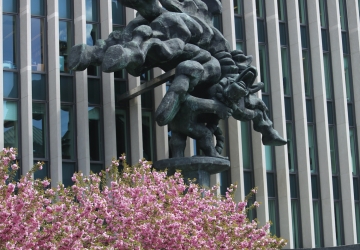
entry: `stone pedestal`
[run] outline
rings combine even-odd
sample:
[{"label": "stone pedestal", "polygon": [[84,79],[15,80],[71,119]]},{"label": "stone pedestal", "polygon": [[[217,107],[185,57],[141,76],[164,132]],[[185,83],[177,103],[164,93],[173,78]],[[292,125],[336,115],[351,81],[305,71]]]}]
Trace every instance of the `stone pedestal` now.
[{"label": "stone pedestal", "polygon": [[196,183],[203,187],[210,188],[210,175],[219,173],[229,169],[230,167],[230,161],[226,159],[212,157],[200,156],[195,156],[191,157],[186,157],[165,159],[160,161],[154,162],[153,167],[158,170],[167,170],[168,175],[173,175],[176,170],[180,170],[186,182],[190,179],[196,179]]}]

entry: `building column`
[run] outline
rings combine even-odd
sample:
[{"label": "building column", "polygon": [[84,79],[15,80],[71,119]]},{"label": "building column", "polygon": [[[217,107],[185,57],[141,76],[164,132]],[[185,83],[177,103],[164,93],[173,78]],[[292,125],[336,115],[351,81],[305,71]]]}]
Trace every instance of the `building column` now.
[{"label": "building column", "polygon": [[332,16],[327,20],[329,21],[330,41],[330,47],[332,59],[332,65],[333,69],[332,74],[334,89],[334,93],[336,116],[336,121],[338,149],[339,156],[338,158],[340,175],[341,191],[341,196],[342,204],[345,244],[348,245],[356,243],[356,228],[353,193],[353,184],[350,149],[349,134],[349,127],[347,105],[347,100],[345,83],[344,68],[342,45],[342,40],[339,9],[339,2],[335,0],[327,0],[328,12]]},{"label": "building column", "polygon": [[32,83],[31,60],[31,0],[20,0],[19,19],[19,24],[20,30],[19,34],[20,46],[20,76],[21,110],[20,114],[21,132],[21,159],[22,173],[25,174],[33,167],[33,137],[32,114]]},{"label": "building column", "polygon": [[49,124],[50,164],[50,169],[51,183],[53,187],[57,186],[59,182],[62,182],[62,155],[61,132],[61,119],[60,112],[61,108],[60,91],[60,69],[59,60],[54,60],[59,58],[59,36],[59,25],[58,4],[58,0],[48,0],[47,5],[47,13],[48,35],[47,42],[48,40],[48,58],[49,100]]},{"label": "building column", "polygon": [[[114,73],[102,73],[102,88],[103,100],[104,132],[104,145],[105,155],[104,153],[105,166],[110,165],[113,158],[118,158],[117,154],[116,133],[115,108],[115,104]],[[101,34],[101,39],[106,39],[112,31],[112,1],[103,1],[100,5],[100,12]]]},{"label": "building column", "polygon": [[[271,90],[271,98],[274,128],[278,131],[280,136],[286,139],[286,124],[285,113],[284,96],[282,80],[281,55],[279,33],[279,23],[277,9],[277,1],[265,1],[266,9],[266,20],[267,30],[272,32],[267,33],[268,44],[270,80]],[[293,237],[291,207],[288,158],[288,153],[286,145],[281,147],[275,147],[275,153],[277,181],[278,199],[279,204],[280,236],[288,240],[288,245],[286,246],[293,249]]]},{"label": "building column", "polygon": [[308,137],[306,105],[305,91],[303,70],[302,48],[300,31],[299,10],[298,0],[286,0],[288,22],[290,59],[292,87],[292,95],[294,110],[294,117],[296,141],[297,167],[298,176],[300,185],[299,186],[300,201],[301,221],[303,247],[308,248],[315,247],[315,237],[314,226],[313,213],[312,198],[311,179]]},{"label": "building column", "polygon": [[313,93],[316,118],[316,137],[318,158],[320,183],[322,220],[322,226],[324,245],[326,247],[336,246],[336,242],[335,221],[333,192],[330,150],[327,105],[324,69],[321,28],[319,12],[319,5],[318,1],[307,1],[308,24],[310,41],[312,74],[313,78]]},{"label": "building column", "polygon": [[[228,120],[228,134],[231,135],[228,139],[229,146],[229,154],[231,169],[231,183],[237,184],[237,189],[235,192],[235,198],[236,202],[244,200],[245,196],[244,180],[243,161],[242,153],[241,134],[241,128],[240,121],[234,119],[231,116]],[[234,11],[234,0],[230,0],[222,2],[222,12],[223,34],[229,43],[231,50],[235,50],[236,48],[235,26]],[[216,180],[218,181],[218,177]]]},{"label": "building column", "polygon": [[[75,72],[76,88],[76,115],[77,137],[77,146],[78,168],[84,175],[90,175],[90,159],[89,136],[89,130],[88,123],[89,125],[88,110],[88,93],[87,74],[87,70]],[[75,36],[74,38],[75,44],[86,44],[86,10],[85,1],[74,1],[74,16]]]},{"label": "building column", "polygon": [[[168,128],[167,124],[166,126],[160,126],[156,124],[155,126],[156,132],[156,142],[157,160],[168,159],[169,157]],[[164,83],[154,89],[154,102],[155,110],[156,110],[160,103],[166,92],[166,84]],[[153,71],[154,78],[158,77],[164,73],[160,68],[154,68]]]},{"label": "building column", "polygon": [[[4,121],[3,102],[3,88],[0,88],[0,149],[1,151],[4,147]],[[1,12],[0,21],[0,37],[3,37],[3,13],[2,15],[3,10],[2,3],[0,6],[0,14]],[[1,65],[3,62],[3,39],[0,39],[0,59]],[[3,71],[1,68],[0,73],[0,82],[3,82]]]},{"label": "building column", "polygon": [[[138,162],[138,160],[143,158],[143,147],[142,124],[142,114],[141,99],[141,95],[130,100],[129,101],[130,123],[130,130],[131,152],[131,163],[134,164]],[[132,76],[128,73],[128,86],[129,90],[141,85],[140,84],[140,78]],[[130,8],[126,8],[126,22],[127,24],[136,17],[136,11]]]}]

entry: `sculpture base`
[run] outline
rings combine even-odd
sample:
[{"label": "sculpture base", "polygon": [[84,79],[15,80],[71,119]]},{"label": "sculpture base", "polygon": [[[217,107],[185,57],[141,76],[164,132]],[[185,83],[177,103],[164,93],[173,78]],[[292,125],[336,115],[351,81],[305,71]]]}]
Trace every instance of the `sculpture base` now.
[{"label": "sculpture base", "polygon": [[228,170],[230,167],[230,161],[225,159],[213,157],[201,156],[195,156],[191,157],[183,157],[166,159],[158,161],[153,163],[153,167],[158,170],[163,170],[167,169],[168,175],[172,175],[177,171],[175,170],[180,170],[186,183],[188,179],[196,179],[196,183],[203,187],[210,187],[210,175],[219,173]]}]

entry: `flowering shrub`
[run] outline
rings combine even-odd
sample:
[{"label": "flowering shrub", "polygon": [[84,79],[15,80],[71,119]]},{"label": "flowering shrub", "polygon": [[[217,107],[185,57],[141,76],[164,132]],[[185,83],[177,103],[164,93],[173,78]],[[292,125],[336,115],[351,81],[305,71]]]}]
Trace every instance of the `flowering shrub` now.
[{"label": "flowering shrub", "polygon": [[[166,173],[152,170],[148,162],[144,161],[133,167],[129,167],[125,161],[125,156],[113,161],[111,166],[98,175],[92,173],[88,178],[79,173],[73,175],[74,186],[67,188],[60,184],[55,188],[49,188],[50,180],[32,180],[32,173],[41,167],[41,163],[36,164],[33,169],[17,182],[13,182],[18,166],[14,163],[16,151],[12,149],[5,149],[0,154],[0,249],[167,249],[278,249],[285,245],[285,241],[268,234],[269,224],[259,227],[256,221],[249,221],[246,217],[246,202],[235,203],[232,198],[235,186],[229,188],[225,198],[217,197],[214,193],[217,187],[207,190],[201,189],[195,184],[185,185],[180,173],[167,177]],[[117,171],[120,163],[125,167],[122,172]]]}]

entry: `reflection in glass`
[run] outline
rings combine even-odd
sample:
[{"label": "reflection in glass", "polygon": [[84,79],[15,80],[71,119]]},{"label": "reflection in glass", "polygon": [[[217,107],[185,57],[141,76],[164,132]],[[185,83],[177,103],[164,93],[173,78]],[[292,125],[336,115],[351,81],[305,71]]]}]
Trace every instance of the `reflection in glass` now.
[{"label": "reflection in glass", "polygon": [[153,121],[151,112],[146,111],[142,111],[142,123],[143,143],[143,157],[147,160],[154,160],[154,151],[153,144],[154,146],[153,135]]},{"label": "reflection in glass", "polygon": [[44,56],[45,56],[44,29],[44,19],[32,18],[31,19],[31,48],[32,58],[31,56],[32,64],[32,70],[35,71],[45,71]]},{"label": "reflection in glass", "polygon": [[295,152],[294,148],[295,142],[293,136],[293,128],[292,123],[287,123],[286,126],[287,138],[288,158],[289,170],[290,172],[294,172],[295,170]]},{"label": "reflection in glass", "polygon": [[65,187],[68,187],[73,185],[74,183],[71,178],[76,170],[75,165],[75,163],[62,162],[62,176],[63,180],[62,181]]},{"label": "reflection in glass", "polygon": [[[96,44],[97,39],[99,39],[99,28],[97,24],[86,24],[86,44],[92,46]],[[99,67],[97,66],[90,65],[87,70],[88,75],[95,76],[99,76],[100,72],[99,71]]]},{"label": "reflection in glass", "polygon": [[320,205],[318,200],[314,200],[313,203],[313,215],[314,223],[315,241],[315,245],[317,248],[321,247],[321,227],[320,220],[321,216]]},{"label": "reflection in glass", "polygon": [[[34,176],[34,180],[39,179],[44,180],[44,179],[49,177],[49,170],[48,163],[45,162],[42,166],[44,167],[40,170],[35,171]],[[36,162],[38,161],[34,161],[34,164],[38,163]]]},{"label": "reflection in glass", "polygon": [[237,40],[243,40],[243,34],[242,19],[241,17],[235,16],[235,36]]},{"label": "reflection in glass", "polygon": [[355,204],[355,210],[356,222],[357,238],[357,242],[360,242],[360,203],[357,201]]},{"label": "reflection in glass", "polygon": [[251,142],[249,130],[250,122],[241,122],[241,137],[242,149],[243,161],[243,165],[244,169],[250,169],[252,168],[251,163]]},{"label": "reflection in glass", "polygon": [[3,97],[6,98],[18,98],[18,77],[17,73],[4,71],[3,74]]},{"label": "reflection in glass", "polygon": [[242,6],[242,0],[234,0],[234,13],[240,15],[242,15],[243,11],[242,8],[243,4]]},{"label": "reflection in glass", "polygon": [[14,16],[3,15],[3,68],[6,69],[16,69],[17,67],[17,59],[16,38],[16,17]]},{"label": "reflection in glass", "polygon": [[291,87],[289,73],[288,53],[288,52],[287,48],[281,48],[282,69],[283,81],[284,96],[285,95],[291,95]]},{"label": "reflection in glass", "polygon": [[4,147],[11,147],[18,148],[19,143],[18,122],[18,107],[17,102],[4,101],[3,105],[4,125]]},{"label": "reflection in glass", "polygon": [[71,77],[60,76],[60,92],[61,102],[66,102],[73,103],[74,101],[74,93],[73,78]]},{"label": "reflection in glass", "polygon": [[46,111],[46,107],[44,103],[33,103],[33,108],[32,106],[33,111],[32,114],[33,136],[33,146],[34,158],[46,158],[47,150],[47,124]]},{"label": "reflection in glass", "polygon": [[256,0],[256,11],[257,17],[262,18],[264,18],[264,9],[263,0]]},{"label": "reflection in glass", "polygon": [[331,79],[331,68],[330,57],[328,53],[323,53],[324,69],[325,80],[326,96],[327,99],[332,99],[333,93],[332,94]]},{"label": "reflection in glass", "polygon": [[70,0],[61,0],[59,1],[58,2],[59,14],[59,18],[71,19],[72,17],[72,13],[71,9],[72,5],[72,1]]},{"label": "reflection in glass", "polygon": [[299,221],[299,217],[300,215],[298,211],[298,207],[297,205],[298,201],[296,200],[291,200],[291,210],[292,220],[293,236],[293,240],[294,248],[299,248],[300,246],[300,238]]},{"label": "reflection in glass", "polygon": [[276,200],[272,199],[270,199],[268,200],[269,214],[269,219],[272,223],[272,225],[270,227],[270,233],[274,235],[276,235],[277,231],[277,227],[276,212]]},{"label": "reflection in glass", "polygon": [[311,95],[311,87],[310,78],[311,80],[309,69],[310,68],[309,61],[309,56],[308,51],[304,50],[302,51],[303,67],[304,84],[305,86],[305,95],[308,97],[312,96]]},{"label": "reflection in glass", "polygon": [[128,154],[127,144],[128,139],[127,122],[127,120],[126,111],[121,109],[116,109],[116,133],[117,153],[117,157],[120,157],[123,153]]},{"label": "reflection in glass", "polygon": [[31,15],[43,16],[45,15],[44,6],[44,0],[31,0]]},{"label": "reflection in glass", "polygon": [[319,0],[319,5],[320,19],[321,25],[322,27],[326,27],[327,25],[326,15],[326,11],[325,2],[327,0]]},{"label": "reflection in glass", "polygon": [[71,72],[68,68],[68,55],[69,55],[72,44],[72,27],[71,22],[61,21],[59,21],[59,54],[60,68],[60,72],[65,73],[71,73]]},{"label": "reflection in glass", "polygon": [[336,241],[336,245],[338,246],[343,245],[342,234],[342,229],[341,212],[341,205],[339,201],[336,201],[334,205],[335,219],[335,223]]},{"label": "reflection in glass", "polygon": [[270,171],[274,169],[273,165],[273,161],[272,156],[273,156],[272,151],[273,153],[272,148],[272,146],[264,146],[265,150],[265,158],[266,170]]},{"label": "reflection in glass", "polygon": [[346,20],[346,12],[345,1],[341,0],[338,1],[339,5],[340,19],[341,28],[342,30],[346,30],[347,29]]},{"label": "reflection in glass", "polygon": [[286,21],[285,18],[285,1],[283,0],[279,0],[277,1],[278,7],[278,11],[279,21]]},{"label": "reflection in glass", "polygon": [[243,43],[241,42],[236,42],[236,50],[244,51],[243,50]]},{"label": "reflection in glass", "polygon": [[314,134],[314,126],[312,125],[308,125],[308,139],[309,149],[310,165],[310,169],[313,173],[317,171],[316,161],[315,146],[314,139],[315,141]]},{"label": "reflection in glass", "polygon": [[98,20],[98,10],[97,6],[98,6],[97,2],[99,2],[96,0],[86,0],[86,21],[95,22],[99,21]]},{"label": "reflection in glass", "polygon": [[62,105],[61,108],[61,133],[62,155],[62,159],[66,159],[75,160],[75,127],[74,114],[74,110],[73,106],[69,105]]},{"label": "reflection in glass", "polygon": [[121,6],[121,1],[117,0],[112,0],[112,16],[113,24],[120,25],[125,25],[124,18],[124,10],[122,4]]},{"label": "reflection in glass", "polygon": [[356,143],[355,128],[351,128],[349,129],[350,141],[350,150],[351,162],[350,162],[352,167],[352,171],[356,176],[357,172],[356,155]]},{"label": "reflection in glass", "polygon": [[88,100],[89,104],[100,105],[101,103],[101,87],[100,80],[98,79],[92,78],[88,78]]},{"label": "reflection in glass", "polygon": [[3,0],[2,3],[3,7],[2,5],[3,12],[17,12],[17,0]]},{"label": "reflection in glass", "polygon": [[265,84],[263,89],[262,89],[264,93],[269,93],[269,86],[267,70],[267,57],[266,46],[264,45],[259,45],[259,51],[260,69],[260,73],[261,81]]},{"label": "reflection in glass", "polygon": [[46,100],[46,75],[40,74],[32,74],[32,98],[35,100]]},{"label": "reflection in glass", "polygon": [[350,77],[349,62],[349,58],[346,56],[344,56],[344,70],[346,90],[347,101],[352,101],[351,89],[350,82]]},{"label": "reflection in glass", "polygon": [[299,7],[299,20],[301,24],[306,24],[306,13],[305,0],[300,0],[298,1]]},{"label": "reflection in glass", "polygon": [[332,170],[332,174],[337,174],[336,154],[335,150],[335,130],[333,126],[329,126],[329,136],[330,148],[331,164]]},{"label": "reflection in glass", "polygon": [[90,161],[99,161],[103,160],[103,156],[102,151],[103,147],[102,136],[101,116],[100,109],[95,107],[89,107],[88,109],[89,125],[89,133],[90,155]]}]

